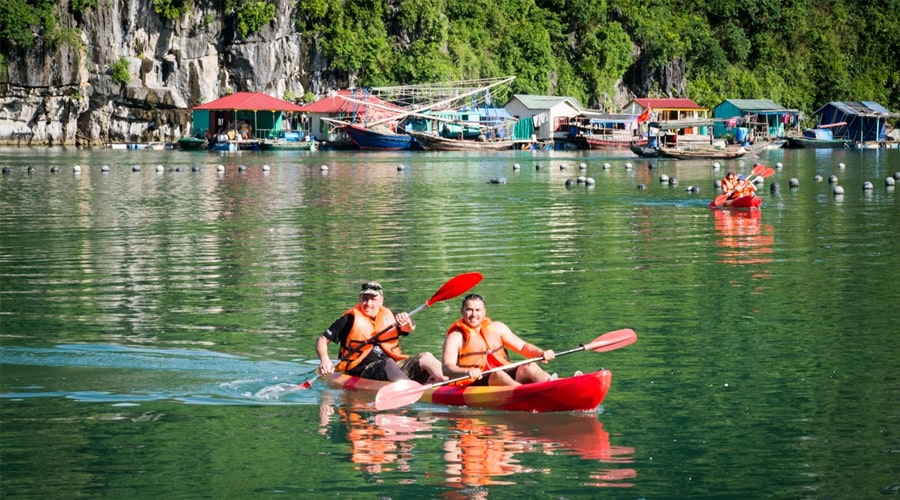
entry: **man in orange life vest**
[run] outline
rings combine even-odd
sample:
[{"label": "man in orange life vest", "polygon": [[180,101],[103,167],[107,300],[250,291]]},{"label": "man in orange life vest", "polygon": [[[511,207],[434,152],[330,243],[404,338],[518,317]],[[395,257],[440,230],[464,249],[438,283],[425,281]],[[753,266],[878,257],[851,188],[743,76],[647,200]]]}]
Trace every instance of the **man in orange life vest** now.
[{"label": "man in orange life vest", "polygon": [[[377,282],[371,281],[362,284],[358,303],[339,318],[316,340],[316,351],[320,361],[319,372],[323,377],[337,371],[368,379],[393,381],[412,379],[421,383],[448,380],[442,373],[440,362],[430,353],[421,353],[411,357],[403,353],[399,341],[399,336],[406,336],[415,329],[415,324],[408,313],[402,312],[395,315],[391,310],[383,306],[383,287]],[[340,348],[338,365],[333,365],[328,354],[329,342],[339,343]]]},{"label": "man in orange life vest", "polygon": [[455,378],[466,376],[470,377],[470,381],[462,382],[477,385],[517,385],[551,380],[556,375],[550,375],[535,363],[524,364],[514,369],[492,372],[486,379],[481,372],[498,367],[511,363],[507,354],[507,347],[525,357],[544,357],[544,362],[554,359],[555,353],[551,350],[543,350],[532,344],[526,342],[513,333],[507,325],[498,321],[492,321],[487,316],[483,297],[477,294],[468,294],[463,299],[460,318],[449,328],[444,342],[442,360],[445,375]]}]

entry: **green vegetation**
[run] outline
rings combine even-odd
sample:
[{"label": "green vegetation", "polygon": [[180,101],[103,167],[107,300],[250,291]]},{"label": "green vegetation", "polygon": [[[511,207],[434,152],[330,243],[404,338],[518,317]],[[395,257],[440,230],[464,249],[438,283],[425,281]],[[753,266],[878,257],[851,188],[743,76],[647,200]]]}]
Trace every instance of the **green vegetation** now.
[{"label": "green vegetation", "polygon": [[193,0],[153,0],[154,9],[156,13],[165,18],[171,20],[176,21],[182,18],[183,14],[192,8],[193,4]]},{"label": "green vegetation", "polygon": [[787,5],[777,0],[687,2],[683,0],[653,0],[641,3],[630,0],[403,0],[394,13],[384,3],[368,0],[307,0],[299,1],[297,25],[331,60],[333,70],[353,75],[364,86],[517,75],[513,92],[570,95],[593,108],[611,104],[616,85],[632,67],[645,66],[654,73],[684,66],[688,96],[702,105],[712,107],[727,98],[771,98],[786,106],[811,111],[829,100],[874,100],[892,109],[900,109],[900,0],[875,5],[865,0],[794,0]]},{"label": "green vegetation", "polygon": [[129,69],[129,61],[122,55],[118,60],[110,65],[110,71],[112,80],[123,85],[127,85],[130,82],[131,76]]},{"label": "green vegetation", "polygon": [[[866,0],[755,0],[709,0],[698,2],[679,0],[403,0],[392,2],[372,0],[281,0],[292,4],[297,30],[330,61],[330,69],[340,80],[353,81],[364,87],[516,75],[513,92],[572,96],[589,107],[611,107],[620,82],[641,85],[654,97],[678,92],[672,84],[687,81],[686,96],[709,108],[728,98],[770,98],[785,106],[811,111],[830,100],[871,100],[900,111],[900,0],[873,3]],[[56,0],[3,0],[0,4],[0,53],[12,62],[15,51],[32,47],[37,33],[48,45],[79,43],[78,31],[59,21]],[[259,31],[276,18],[275,0],[217,0],[204,3],[203,26],[212,26],[216,13],[208,8],[220,8],[219,16],[242,38]],[[155,11],[166,19],[182,19],[197,3],[193,0],[152,0]],[[70,0],[69,9],[74,12],[100,8],[98,0]]]},{"label": "green vegetation", "polygon": [[267,24],[271,22],[275,19],[275,4],[268,0],[225,0],[225,13],[236,17],[236,26],[241,37],[246,37],[248,34],[258,32]]}]

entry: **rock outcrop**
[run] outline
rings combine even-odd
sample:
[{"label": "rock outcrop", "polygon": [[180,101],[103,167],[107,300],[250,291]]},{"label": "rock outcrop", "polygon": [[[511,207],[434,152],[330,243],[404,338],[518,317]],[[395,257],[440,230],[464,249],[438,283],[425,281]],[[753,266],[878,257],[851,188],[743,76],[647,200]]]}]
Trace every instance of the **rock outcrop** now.
[{"label": "rock outcrop", "polygon": [[[241,39],[232,27],[224,25],[222,12],[208,11],[198,3],[177,22],[165,19],[153,11],[153,2],[146,0],[123,0],[115,2],[99,2],[100,6],[82,13],[63,15],[62,19],[81,39],[52,46],[41,37],[29,50],[22,50],[10,57],[7,82],[0,85],[0,145],[100,145],[125,142],[173,141],[190,133],[191,106],[218,98],[230,91],[260,91],[276,96],[302,96],[310,86],[313,92],[326,90],[337,82],[323,82],[317,74],[308,74],[308,68],[322,65],[293,24],[292,2],[276,1],[276,19],[257,33]],[[127,62],[129,81],[125,83],[114,79],[111,68],[121,60]],[[69,12],[62,4],[59,12]]]}]

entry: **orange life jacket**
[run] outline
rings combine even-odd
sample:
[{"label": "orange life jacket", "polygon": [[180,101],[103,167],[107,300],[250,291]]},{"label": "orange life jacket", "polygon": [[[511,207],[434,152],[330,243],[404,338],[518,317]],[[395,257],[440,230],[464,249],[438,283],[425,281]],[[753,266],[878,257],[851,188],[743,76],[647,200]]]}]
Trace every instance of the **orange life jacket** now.
[{"label": "orange life jacket", "polygon": [[726,193],[727,193],[735,189],[737,183],[737,179],[729,179],[726,177],[720,181],[721,186],[721,190]]},{"label": "orange life jacket", "polygon": [[[396,328],[391,328],[395,323],[394,315],[390,309],[384,307],[380,308],[374,320],[368,316],[356,305],[343,314],[353,314],[353,325],[339,352],[341,360],[336,367],[336,371],[344,372],[353,369],[368,355],[376,344],[380,345],[382,350],[392,358],[396,360],[401,360],[409,357],[403,353],[399,343],[399,334]],[[375,335],[385,329],[389,330],[376,338]]]},{"label": "orange life jacket", "polygon": [[454,323],[447,331],[448,335],[457,330],[463,335],[463,343],[459,351],[457,365],[463,368],[471,368],[475,367],[485,370],[505,365],[510,364],[507,350],[503,345],[500,336],[493,332],[490,326],[491,322],[489,318],[483,319],[480,329],[476,330],[471,327],[461,318]]}]

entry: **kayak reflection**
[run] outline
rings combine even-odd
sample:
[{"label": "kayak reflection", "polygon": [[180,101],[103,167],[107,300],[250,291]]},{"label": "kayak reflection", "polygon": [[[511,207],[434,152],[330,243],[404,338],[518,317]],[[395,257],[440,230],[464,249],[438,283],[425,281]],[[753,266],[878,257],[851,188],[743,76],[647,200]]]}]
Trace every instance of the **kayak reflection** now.
[{"label": "kayak reflection", "polygon": [[584,485],[628,487],[634,484],[617,481],[634,478],[637,474],[634,469],[607,466],[633,463],[635,450],[631,447],[611,446],[608,434],[595,414],[539,414],[506,413],[478,415],[470,418],[447,416],[449,436],[444,442],[447,483],[458,483],[468,488],[485,485],[512,484],[512,481],[496,479],[520,473],[550,473],[551,469],[526,467],[520,464],[528,454],[557,455],[574,455],[586,460],[596,461],[605,466],[592,472],[590,476],[594,481]]},{"label": "kayak reflection", "polygon": [[718,235],[717,244],[719,249],[717,262],[733,265],[756,264],[763,264],[771,262],[774,242],[774,230],[772,226],[762,224],[762,210],[715,210],[715,228]]},{"label": "kayak reflection", "polygon": [[[476,498],[487,492],[482,488],[492,485],[515,484],[517,474],[550,474],[555,462],[546,458],[553,456],[575,456],[594,463],[581,485],[597,487],[630,487],[637,473],[626,465],[634,461],[634,448],[610,445],[609,436],[594,413],[567,413],[539,414],[512,412],[410,412],[405,414],[372,412],[366,400],[348,400],[346,391],[339,395],[324,391],[320,413],[320,434],[338,443],[346,441],[350,454],[350,459],[367,479],[377,482],[389,480],[403,485],[423,480],[417,471],[429,470],[426,481],[437,480],[453,489],[446,496],[453,498]],[[443,477],[434,473],[435,461],[442,462]]]}]

